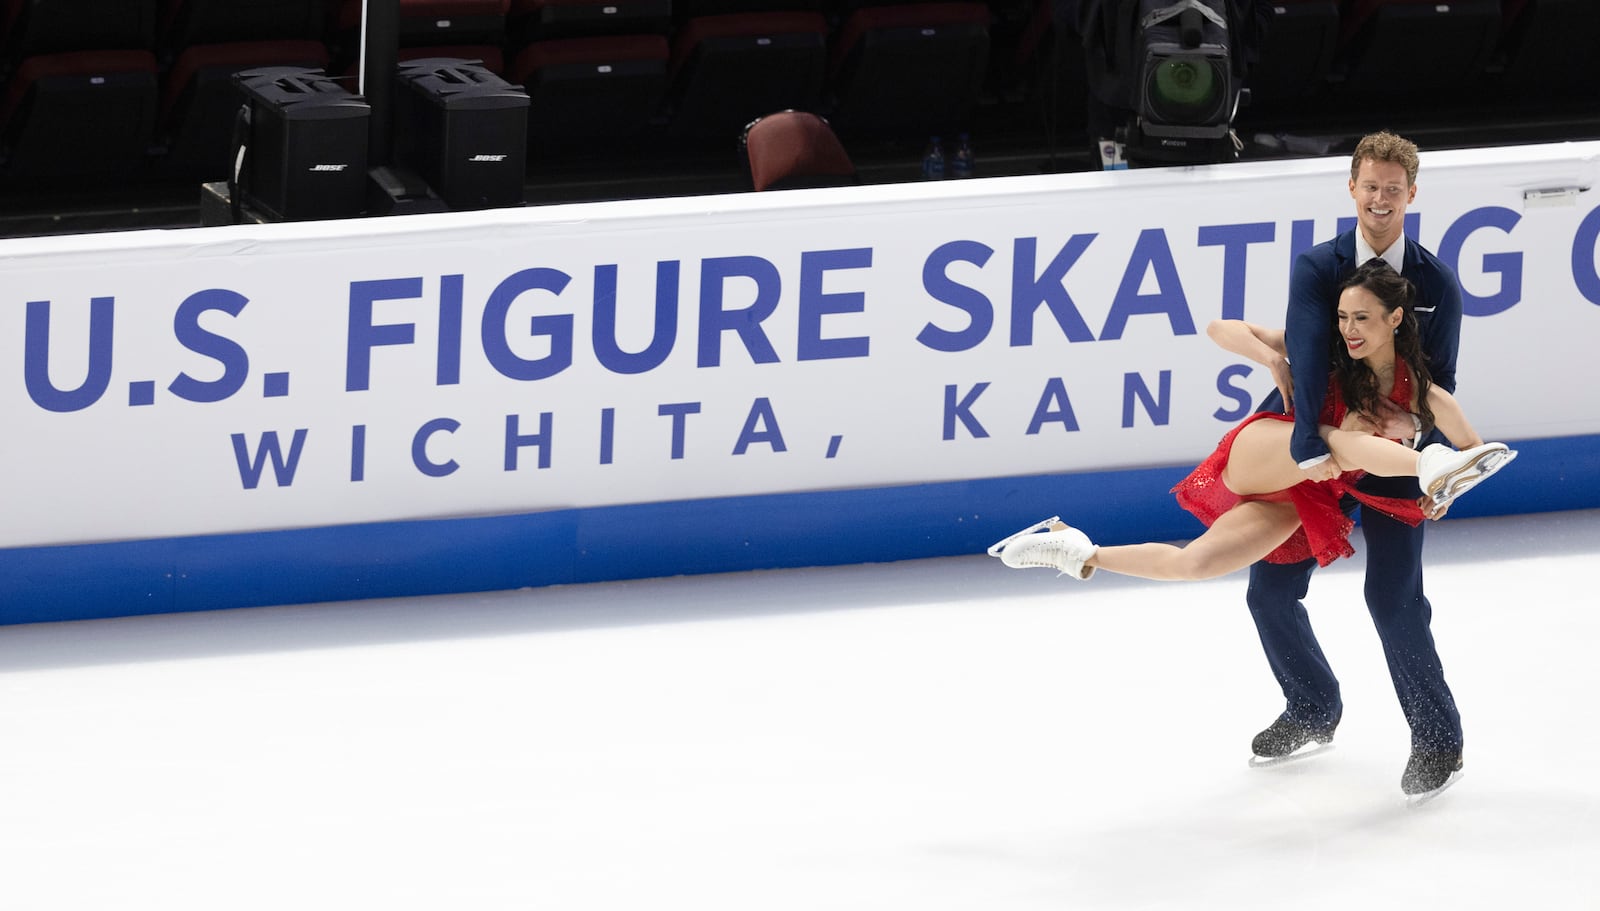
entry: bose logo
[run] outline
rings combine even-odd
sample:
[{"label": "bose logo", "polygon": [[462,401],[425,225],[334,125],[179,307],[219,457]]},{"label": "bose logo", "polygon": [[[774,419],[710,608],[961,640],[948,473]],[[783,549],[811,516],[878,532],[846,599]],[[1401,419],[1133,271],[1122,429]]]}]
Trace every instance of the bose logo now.
[{"label": "bose logo", "polygon": [[344,164],[318,164],[312,166],[309,170],[313,172],[341,172],[347,169],[348,165]]},{"label": "bose logo", "polygon": [[468,160],[471,162],[500,162],[506,160],[508,156],[503,154],[479,154],[473,156]]}]

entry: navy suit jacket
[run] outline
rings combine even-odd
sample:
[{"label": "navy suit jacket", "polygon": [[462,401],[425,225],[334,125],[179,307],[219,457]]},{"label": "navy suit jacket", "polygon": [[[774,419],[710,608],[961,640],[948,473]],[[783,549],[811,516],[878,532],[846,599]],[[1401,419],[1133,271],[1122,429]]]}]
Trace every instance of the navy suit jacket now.
[{"label": "navy suit jacket", "polygon": [[[1299,254],[1292,269],[1285,328],[1294,386],[1295,429],[1291,441],[1291,453],[1298,463],[1329,453],[1319,433],[1319,417],[1327,394],[1331,347],[1336,331],[1335,321],[1340,283],[1361,264],[1355,262],[1355,228]],[[1408,236],[1405,240],[1403,275],[1417,287],[1413,308],[1419,323],[1422,347],[1433,382],[1453,394],[1462,314],[1461,290],[1454,271]],[[1275,390],[1262,407],[1282,411],[1282,398]]]}]

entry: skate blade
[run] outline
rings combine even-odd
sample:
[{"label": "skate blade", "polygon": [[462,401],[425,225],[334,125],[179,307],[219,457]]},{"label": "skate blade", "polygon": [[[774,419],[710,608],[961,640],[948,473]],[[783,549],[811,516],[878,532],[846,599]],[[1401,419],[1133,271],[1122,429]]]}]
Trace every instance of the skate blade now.
[{"label": "skate blade", "polygon": [[1279,757],[1264,757],[1252,755],[1249,761],[1250,768],[1266,768],[1291,764],[1311,758],[1334,749],[1333,742],[1319,743],[1314,743],[1310,746],[1301,748],[1295,752]]},{"label": "skate blade", "polygon": [[1518,451],[1509,449],[1502,449],[1488,452],[1471,464],[1464,466],[1455,473],[1442,479],[1436,489],[1429,494],[1436,506],[1445,506],[1507,465],[1516,458]]},{"label": "skate blade", "polygon": [[1455,784],[1464,774],[1464,770],[1455,770],[1449,777],[1444,784],[1437,788],[1423,793],[1405,796],[1408,809],[1415,809],[1424,806],[1438,797]]},{"label": "skate blade", "polygon": [[1052,524],[1060,521],[1059,516],[1053,516],[1047,519],[1036,523],[1001,540],[990,546],[987,550],[988,555],[998,557],[1005,546],[1020,538],[1047,529]]}]

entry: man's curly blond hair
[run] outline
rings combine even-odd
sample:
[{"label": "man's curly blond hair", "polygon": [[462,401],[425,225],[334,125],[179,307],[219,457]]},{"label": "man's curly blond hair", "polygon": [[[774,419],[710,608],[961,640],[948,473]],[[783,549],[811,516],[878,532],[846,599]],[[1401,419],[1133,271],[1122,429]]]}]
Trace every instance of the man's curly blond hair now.
[{"label": "man's curly blond hair", "polygon": [[1415,183],[1419,167],[1418,148],[1414,143],[1390,132],[1383,131],[1365,135],[1358,143],[1352,155],[1351,172],[1352,181],[1356,180],[1362,161],[1367,160],[1400,164],[1406,171],[1408,186]]}]

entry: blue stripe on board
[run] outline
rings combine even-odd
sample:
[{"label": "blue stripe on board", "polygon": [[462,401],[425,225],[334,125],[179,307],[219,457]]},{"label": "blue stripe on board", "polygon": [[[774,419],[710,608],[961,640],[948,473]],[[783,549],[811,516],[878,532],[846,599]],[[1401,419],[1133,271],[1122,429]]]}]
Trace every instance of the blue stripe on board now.
[{"label": "blue stripe on board", "polygon": [[[1057,512],[1108,544],[1193,537],[1201,528],[1166,492],[1189,470],[1185,466],[627,505],[490,517],[360,524],[307,529],[0,550],[0,625],[141,614],[508,589],[531,586],[785,567],[879,562],[980,552],[995,539]],[[1453,507],[1452,518],[1600,507],[1600,434],[1518,443],[1518,462]]]}]

